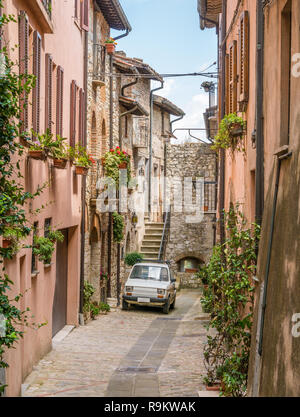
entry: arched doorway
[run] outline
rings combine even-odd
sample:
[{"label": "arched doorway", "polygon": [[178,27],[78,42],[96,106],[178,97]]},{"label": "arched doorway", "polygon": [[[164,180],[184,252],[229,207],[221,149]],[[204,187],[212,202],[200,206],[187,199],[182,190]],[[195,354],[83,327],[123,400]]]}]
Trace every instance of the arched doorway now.
[{"label": "arched doorway", "polygon": [[178,272],[187,273],[195,273],[199,271],[199,268],[204,262],[198,258],[191,256],[187,256],[177,261],[177,264]]},{"label": "arched doorway", "polygon": [[93,296],[93,300],[99,302],[100,300],[101,287],[100,282],[100,271],[101,249],[101,236],[100,221],[99,217],[95,213],[93,219],[90,236],[90,243],[91,247],[90,258],[90,283],[95,287],[95,292]]}]

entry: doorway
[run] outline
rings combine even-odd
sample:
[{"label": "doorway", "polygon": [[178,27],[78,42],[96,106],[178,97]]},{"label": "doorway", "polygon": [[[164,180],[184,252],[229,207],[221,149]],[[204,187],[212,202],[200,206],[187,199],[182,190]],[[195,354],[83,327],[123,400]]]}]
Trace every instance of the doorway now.
[{"label": "doorway", "polygon": [[56,279],[54,297],[53,303],[52,322],[52,338],[56,334],[66,325],[67,307],[67,288],[68,266],[68,230],[61,230],[64,236],[63,242],[57,242],[56,259]]}]

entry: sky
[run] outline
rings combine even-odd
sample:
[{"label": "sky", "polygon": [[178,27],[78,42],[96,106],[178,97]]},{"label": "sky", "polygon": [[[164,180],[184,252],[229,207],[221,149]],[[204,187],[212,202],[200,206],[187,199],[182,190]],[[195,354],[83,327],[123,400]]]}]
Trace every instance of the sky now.
[{"label": "sky", "polygon": [[[118,41],[117,50],[124,50],[128,56],[141,58],[154,69],[161,74],[173,73],[190,73],[202,71],[217,60],[217,38],[215,29],[207,29],[201,32],[197,7],[197,0],[119,0],[132,27],[132,32],[126,37]],[[183,77],[179,78],[165,78],[165,89],[156,93],[167,98],[187,113],[183,120],[174,124],[174,128],[199,127],[204,128],[203,113],[208,106],[208,95],[201,87],[202,82],[211,79],[200,77]],[[175,132],[180,142],[189,136],[186,132]],[[205,138],[205,132],[197,132],[195,136]],[[112,36],[120,35],[120,32],[112,30]],[[207,71],[217,70],[215,65]],[[159,83],[154,82],[152,87],[158,87]]]}]

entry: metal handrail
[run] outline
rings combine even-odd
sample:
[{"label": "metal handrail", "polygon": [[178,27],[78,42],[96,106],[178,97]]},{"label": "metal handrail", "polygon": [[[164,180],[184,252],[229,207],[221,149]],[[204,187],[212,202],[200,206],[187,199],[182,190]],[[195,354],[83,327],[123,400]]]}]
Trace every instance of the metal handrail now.
[{"label": "metal handrail", "polygon": [[41,0],[44,7],[46,11],[49,16],[50,17],[51,17],[52,5],[52,0]]},{"label": "metal handrail", "polygon": [[164,225],[162,238],[160,246],[159,254],[158,259],[161,260],[164,254],[168,237],[169,237],[170,223],[171,211],[169,206],[165,214],[164,215]]}]

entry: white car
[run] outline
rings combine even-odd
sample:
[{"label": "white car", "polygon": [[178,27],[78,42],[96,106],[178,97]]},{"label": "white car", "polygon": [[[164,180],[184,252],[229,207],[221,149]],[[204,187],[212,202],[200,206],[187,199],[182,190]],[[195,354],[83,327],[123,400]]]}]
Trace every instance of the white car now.
[{"label": "white car", "polygon": [[143,260],[142,262],[134,265],[127,281],[125,285],[124,292],[122,299],[122,309],[127,311],[130,305],[152,306],[162,308],[164,313],[168,315],[170,308],[175,308],[176,294],[176,290],[175,285],[176,281],[170,268],[168,263],[164,262]]}]

